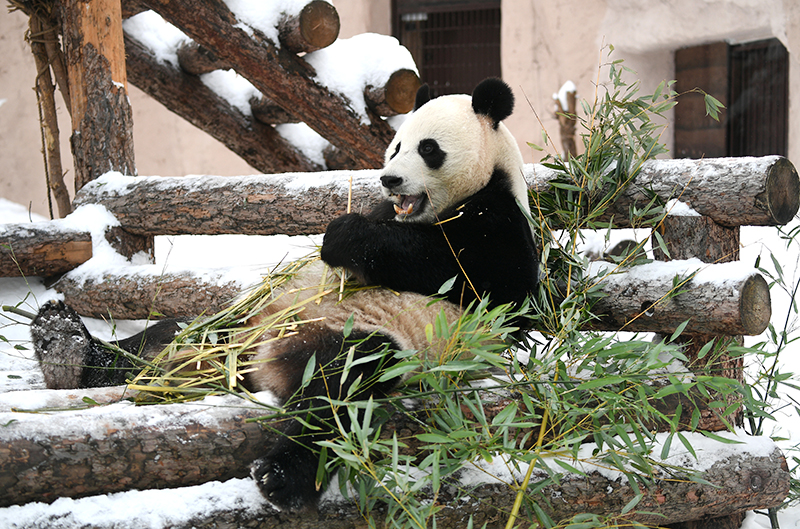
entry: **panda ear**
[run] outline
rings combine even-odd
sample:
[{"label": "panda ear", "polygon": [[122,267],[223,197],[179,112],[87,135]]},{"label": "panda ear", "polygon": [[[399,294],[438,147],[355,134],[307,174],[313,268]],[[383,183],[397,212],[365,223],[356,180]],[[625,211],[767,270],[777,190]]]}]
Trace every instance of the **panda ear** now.
[{"label": "panda ear", "polygon": [[418,110],[421,107],[426,103],[431,100],[431,94],[429,86],[427,82],[419,87],[418,91],[417,91],[415,100],[414,111]]},{"label": "panda ear", "polygon": [[472,94],[472,106],[475,113],[485,115],[491,118],[493,122],[493,127],[496,129],[500,121],[511,115],[514,105],[514,97],[511,88],[504,82],[497,78],[488,78],[477,85]]}]

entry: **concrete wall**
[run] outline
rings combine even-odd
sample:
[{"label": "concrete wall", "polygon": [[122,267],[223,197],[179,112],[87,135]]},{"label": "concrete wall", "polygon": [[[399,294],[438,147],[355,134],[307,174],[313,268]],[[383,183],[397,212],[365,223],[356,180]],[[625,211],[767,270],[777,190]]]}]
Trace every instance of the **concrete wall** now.
[{"label": "concrete wall", "polygon": [[[580,97],[592,101],[599,72],[601,84],[608,75],[599,69],[606,56],[601,47],[611,43],[616,49],[612,56],[637,72],[644,93],[652,90],[661,80],[674,78],[672,54],[676,48],[721,40],[736,42],[773,37],[779,38],[790,52],[790,159],[800,165],[800,111],[796,94],[800,94],[800,3],[795,0],[563,0],[556,2],[541,0],[504,0],[502,4],[502,74],[514,90],[518,101],[517,112],[506,122],[520,143],[526,161],[537,161],[542,154],[530,151],[525,142],[541,143],[542,126],[552,137],[554,145],[560,149],[552,95],[567,79],[576,83]],[[21,13],[10,13],[0,12],[0,147],[0,197],[31,206],[32,211],[47,215],[47,207],[36,102],[33,88],[35,73],[30,49],[24,39],[28,19]],[[226,175],[253,173],[253,169],[212,139],[174,115],[131,86],[137,169],[143,175],[213,174]],[[334,0],[342,20],[342,38],[365,32],[390,33],[390,0]],[[68,139],[70,127],[65,112],[61,112],[62,153],[69,177],[72,173]],[[671,133],[668,129],[663,139],[671,146]]]}]

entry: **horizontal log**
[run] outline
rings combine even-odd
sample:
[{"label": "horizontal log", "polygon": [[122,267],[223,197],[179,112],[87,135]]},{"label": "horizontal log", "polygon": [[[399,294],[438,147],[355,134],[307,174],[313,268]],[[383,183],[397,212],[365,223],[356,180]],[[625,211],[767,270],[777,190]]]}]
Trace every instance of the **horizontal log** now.
[{"label": "horizontal log", "polygon": [[75,268],[92,257],[92,241],[89,233],[65,227],[57,221],[45,222],[0,225],[0,277],[31,276],[49,277],[59,275]]},{"label": "horizontal log", "polygon": [[347,211],[349,179],[352,175],[352,212],[367,212],[379,201],[376,170],[354,172],[343,171],[236,177],[146,177],[128,178],[118,174],[105,175],[80,191],[75,198],[75,204],[100,203],[112,212],[126,230],[138,234],[213,234],[236,233],[255,235],[285,234],[290,235],[323,233],[330,221]]},{"label": "horizontal log", "polygon": [[[769,291],[765,280],[756,272],[737,263],[707,265],[696,260],[642,265],[604,277],[600,283],[600,292],[604,295],[592,309],[599,319],[591,326],[594,330],[672,333],[682,322],[689,320],[685,333],[735,335],[757,335],[765,329],[771,314]],[[64,275],[53,287],[65,295],[65,301],[83,316],[104,317],[109,314],[118,319],[144,319],[156,313],[169,317],[186,317],[218,311],[249,282],[258,282],[258,276],[249,271],[223,270],[162,274],[160,264],[139,267],[140,272],[108,270],[92,277]],[[675,276],[686,277],[702,268],[693,280],[674,289]],[[239,282],[224,279],[239,276]]]},{"label": "horizontal log", "polygon": [[296,117],[279,106],[272,101],[265,97],[261,96],[260,98],[254,96],[249,102],[253,117],[262,123],[273,125],[288,123],[298,123],[299,121]]},{"label": "horizontal log", "polygon": [[[276,234],[307,234],[322,233],[329,222],[347,210],[347,187],[353,176],[354,211],[367,210],[379,201],[377,173],[373,171],[332,171],[313,175],[283,174],[240,177],[143,177],[128,180],[124,185],[104,186],[102,181],[88,185],[77,193],[75,204],[100,203],[115,215],[125,230],[140,235],[235,233],[267,235]],[[698,171],[708,172],[719,166],[738,167],[721,189],[703,183],[701,178],[682,181],[681,185],[651,185],[652,176],[642,183],[636,180],[631,188],[641,189],[644,185],[656,188],[665,202],[683,191],[682,200],[688,195],[705,197],[699,204],[718,200],[718,207],[697,211],[710,216],[719,224],[774,225],[797,208],[799,198],[787,206],[782,206],[768,197],[791,197],[775,191],[778,179],[789,188],[798,183],[797,174],[790,162],[780,157],[746,158],[740,165],[736,158],[711,160],[688,161]],[[554,172],[540,165],[528,164],[525,168],[526,177],[533,192],[547,192]],[[619,200],[628,206],[615,207],[615,222],[623,227],[631,199],[645,201],[644,195],[635,190]],[[643,169],[649,175],[659,167],[668,175],[673,163],[685,168],[685,160],[659,160],[646,163]],[[741,190],[741,195],[732,200],[725,190],[732,187]],[[771,195],[756,191],[766,187],[769,180]],[[782,211],[779,217],[774,216],[775,211]],[[641,207],[647,202],[636,202]]]},{"label": "horizontal log", "polygon": [[298,15],[284,17],[279,24],[279,38],[281,45],[294,53],[305,53],[315,51],[331,45],[338,37],[340,29],[340,19],[337,11],[332,4],[323,0],[313,0],[305,5]]},{"label": "horizontal log", "polygon": [[744,266],[739,262],[708,264],[694,259],[684,261],[656,262],[624,269],[621,273],[608,275],[601,273],[600,289],[604,296],[595,305],[593,311],[600,318],[591,326],[598,330],[622,330],[640,332],[672,333],[683,321],[690,320],[685,329],[686,333],[730,335],[758,335],[766,329],[771,316],[771,307],[769,287],[765,279],[751,267]]},{"label": "horizontal log", "polygon": [[185,272],[163,273],[163,266],[146,265],[137,267],[127,267],[122,270],[111,270],[90,275],[82,274],[76,277],[65,275],[53,284],[53,288],[64,295],[64,300],[80,314],[96,318],[137,319],[162,318],[192,318],[202,314],[212,314],[227,306],[243,289],[259,280],[259,275],[245,269],[232,274],[230,270],[195,270]]},{"label": "horizontal log", "polygon": [[[245,419],[265,415],[265,408],[249,405],[231,396],[193,403],[141,408],[124,401],[101,409],[30,413],[0,412],[0,419],[5,426],[0,432],[0,484],[3,488],[2,506],[34,501],[51,501],[60,496],[77,497],[122,490],[171,487],[248,475],[249,463],[276,440],[272,433]],[[789,492],[789,471],[780,450],[767,439],[758,439],[736,446],[705,440],[698,434],[685,434],[696,447],[705,470],[700,474],[710,485],[699,484],[676,475],[655,480],[628,519],[645,523],[682,522],[778,505]],[[624,477],[593,467],[590,461],[565,461],[584,470],[586,475],[564,474],[557,485],[545,487],[544,497],[558,500],[539,504],[554,521],[586,512],[607,515],[618,515],[635,494]],[[449,492],[461,487],[459,481],[445,487],[437,499],[444,507],[436,525],[456,528],[468,515],[494,523],[488,527],[502,527],[515,497],[515,489],[488,477],[499,471],[466,469],[459,479],[470,483],[472,502],[456,501]],[[336,499],[321,506],[321,513],[305,513],[291,519],[305,527],[332,527],[331,522],[359,520],[360,515],[353,504]],[[75,395],[108,397],[109,388],[101,390],[63,391],[74,401]],[[265,504],[253,506],[250,516],[275,517],[279,515]],[[41,395],[2,397],[20,403],[41,400]],[[693,460],[678,456],[666,463],[693,468]],[[548,476],[539,468],[532,475],[532,487]],[[563,470],[548,458],[544,462],[563,474]],[[56,416],[60,428],[51,427]],[[287,515],[283,513],[280,521],[287,523]]]},{"label": "horizontal log", "polygon": [[[6,426],[0,430],[0,486],[4,491],[0,498],[1,506],[34,501],[50,502],[60,497],[78,497],[125,490],[183,486],[249,475],[249,463],[263,453],[263,447],[275,438],[255,423],[247,423],[247,419],[266,415],[265,408],[258,406],[245,407],[243,401],[235,397],[224,402],[197,405],[188,404],[160,407],[158,411],[126,402],[114,404],[99,413],[97,409],[50,413],[0,413]],[[64,390],[64,399],[50,398],[52,404],[76,395],[94,400],[95,395],[106,401],[113,399],[114,389],[100,388],[87,390]],[[25,400],[16,407],[20,411],[26,411]],[[53,422],[58,419],[58,433],[54,433]],[[4,398],[16,399],[22,395],[13,395]],[[92,407],[78,401],[85,408]]]},{"label": "horizontal log", "polygon": [[[643,207],[651,201],[647,191],[655,194],[665,202],[671,199],[678,199],[688,205],[701,215],[707,216],[723,226],[760,226],[783,225],[791,221],[800,206],[800,182],[797,171],[791,162],[785,158],[777,156],[758,157],[650,160],[643,164],[639,173],[632,183],[623,190],[602,220],[608,221],[613,215],[616,227],[627,227],[625,223],[632,206]],[[548,182],[557,176],[554,170],[538,165],[527,165],[524,174],[534,192],[548,192]]]},{"label": "horizontal log", "polygon": [[274,128],[245,115],[211,90],[196,76],[190,75],[167,63],[159,63],[150,51],[134,39],[126,35],[125,40],[127,72],[130,82],[175,113],[215,138],[259,171],[268,173],[290,171],[315,171],[321,168],[309,160],[277,133]]}]

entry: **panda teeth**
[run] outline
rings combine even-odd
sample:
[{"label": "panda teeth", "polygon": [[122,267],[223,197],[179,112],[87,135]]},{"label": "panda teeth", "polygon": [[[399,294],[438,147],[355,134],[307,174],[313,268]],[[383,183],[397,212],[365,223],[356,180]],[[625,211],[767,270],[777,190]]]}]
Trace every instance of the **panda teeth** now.
[{"label": "panda teeth", "polygon": [[412,213],[413,209],[413,204],[409,205],[406,209],[402,209],[399,205],[395,204],[394,205],[394,209],[397,215],[409,215]]}]

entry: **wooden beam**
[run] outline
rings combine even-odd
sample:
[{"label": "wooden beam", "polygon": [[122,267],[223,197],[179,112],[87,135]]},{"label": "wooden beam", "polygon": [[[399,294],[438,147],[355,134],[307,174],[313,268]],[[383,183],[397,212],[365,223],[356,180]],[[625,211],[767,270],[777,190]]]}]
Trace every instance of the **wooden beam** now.
[{"label": "wooden beam", "polygon": [[303,7],[298,16],[284,17],[279,24],[279,39],[281,44],[294,53],[305,53],[315,51],[331,45],[338,38],[340,27],[340,22],[338,12],[332,4],[323,0],[312,0]]}]

